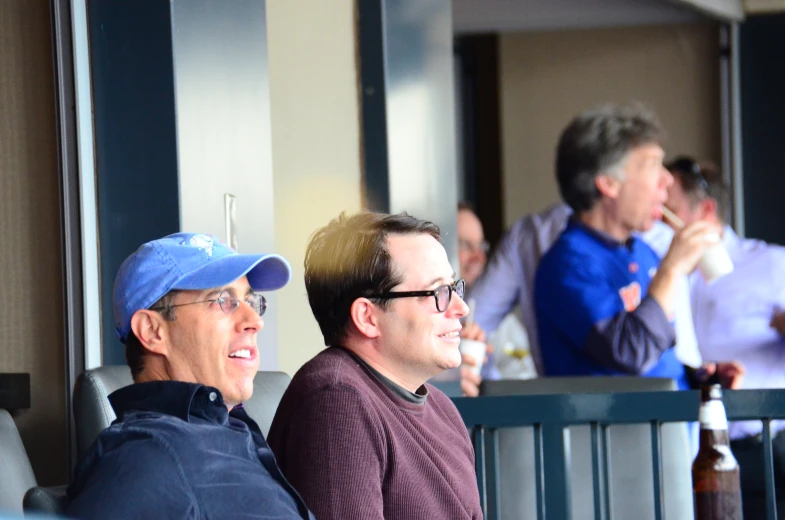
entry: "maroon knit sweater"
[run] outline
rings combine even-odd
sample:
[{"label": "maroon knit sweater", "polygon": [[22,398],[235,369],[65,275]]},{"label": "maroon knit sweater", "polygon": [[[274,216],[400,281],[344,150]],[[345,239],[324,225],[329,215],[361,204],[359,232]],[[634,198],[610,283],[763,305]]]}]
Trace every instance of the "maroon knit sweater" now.
[{"label": "maroon knit sweater", "polygon": [[482,515],[474,468],[474,455],[467,431],[454,405],[442,392],[427,384],[428,398],[424,404],[409,403],[393,392],[347,351],[337,347],[331,347],[320,353],[298,371],[281,400],[268,436],[268,441],[285,476],[298,491],[318,520],[440,520],[482,519]]}]

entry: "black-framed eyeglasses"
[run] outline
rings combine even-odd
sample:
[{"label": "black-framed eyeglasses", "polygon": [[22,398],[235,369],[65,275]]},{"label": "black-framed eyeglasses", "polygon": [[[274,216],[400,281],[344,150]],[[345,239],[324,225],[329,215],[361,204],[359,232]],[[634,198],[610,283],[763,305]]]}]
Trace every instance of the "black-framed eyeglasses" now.
[{"label": "black-framed eyeglasses", "polygon": [[242,299],[233,295],[227,291],[223,291],[217,298],[186,303],[176,304],[160,307],[151,308],[150,310],[160,311],[172,308],[202,303],[217,303],[223,312],[228,315],[235,312],[243,301],[249,305],[259,316],[263,316],[267,309],[267,302],[265,297],[259,293],[252,293]]},{"label": "black-framed eyeglasses", "polygon": [[440,286],[432,290],[420,291],[411,291],[389,292],[371,295],[367,298],[386,299],[390,299],[410,297],[425,297],[430,296],[434,297],[437,311],[442,313],[446,311],[450,304],[453,291],[459,298],[463,299],[465,294],[465,280],[459,279],[453,285],[448,284]]},{"label": "black-framed eyeglasses", "polygon": [[474,243],[466,240],[458,240],[459,249],[467,251],[473,253],[477,251],[480,251],[486,254],[490,251],[490,245],[488,241],[484,240],[478,243]]},{"label": "black-framed eyeglasses", "polygon": [[701,164],[689,157],[680,157],[667,164],[667,169],[672,172],[677,171],[682,177],[682,184],[687,192],[692,192],[697,187],[702,193],[707,194],[709,189],[708,182],[703,174]]}]

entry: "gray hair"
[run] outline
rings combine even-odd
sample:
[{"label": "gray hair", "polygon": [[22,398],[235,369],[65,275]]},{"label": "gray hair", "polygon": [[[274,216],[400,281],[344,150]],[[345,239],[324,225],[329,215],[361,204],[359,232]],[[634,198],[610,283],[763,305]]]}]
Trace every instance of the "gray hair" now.
[{"label": "gray hair", "polygon": [[623,180],[624,165],[630,152],[637,147],[649,144],[662,145],[665,139],[665,132],[655,114],[639,103],[621,106],[603,105],[582,113],[572,120],[562,133],[557,147],[556,166],[556,175],[562,197],[567,204],[577,213],[590,210],[601,197],[595,183],[597,177],[602,174],[607,174]]}]

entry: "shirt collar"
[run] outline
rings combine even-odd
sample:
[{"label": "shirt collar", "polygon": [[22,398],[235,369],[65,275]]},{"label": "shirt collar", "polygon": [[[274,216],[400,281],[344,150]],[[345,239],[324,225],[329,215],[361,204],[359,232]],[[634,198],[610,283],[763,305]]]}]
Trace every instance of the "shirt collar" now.
[{"label": "shirt collar", "polygon": [[428,395],[428,391],[426,385],[421,385],[416,392],[412,392],[389,379],[371,366],[361,357],[351,350],[343,348],[363,366],[369,370],[373,376],[389,389],[397,396],[412,404],[425,405]]},{"label": "shirt collar", "polygon": [[729,252],[733,251],[739,247],[740,239],[729,225],[725,225],[723,231],[723,236],[722,241],[724,245]]},{"label": "shirt collar", "polygon": [[109,400],[118,418],[122,418],[124,414],[136,411],[149,411],[174,416],[188,422],[193,418],[197,418],[221,424],[226,423],[228,419],[228,411],[220,392],[215,388],[199,384],[174,381],[153,381],[135,384],[119,389],[108,396]]},{"label": "shirt collar", "polygon": [[606,246],[615,248],[624,247],[631,250],[636,236],[631,236],[626,241],[622,242],[608,234],[588,226],[579,220],[577,216],[574,214],[569,217],[568,228],[579,228],[594,237]]}]

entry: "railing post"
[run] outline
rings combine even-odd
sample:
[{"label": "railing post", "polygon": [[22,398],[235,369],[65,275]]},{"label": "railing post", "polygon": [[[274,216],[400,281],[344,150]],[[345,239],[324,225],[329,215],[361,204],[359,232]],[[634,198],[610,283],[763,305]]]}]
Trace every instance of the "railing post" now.
[{"label": "railing post", "polygon": [[602,448],[604,456],[603,457],[603,474],[605,487],[604,490],[604,497],[607,520],[613,520],[613,513],[611,497],[612,495],[612,479],[610,459],[610,455],[611,451],[610,446],[611,442],[610,437],[610,426],[604,424],[601,429],[602,431]]},{"label": "railing post", "polygon": [[650,422],[651,430],[651,448],[653,475],[654,501],[655,515],[655,520],[663,520],[664,516],[664,501],[663,488],[662,465],[661,430],[661,423],[655,419]]},{"label": "railing post", "polygon": [[767,520],[777,520],[778,515],[777,512],[776,495],[773,466],[773,453],[771,429],[771,423],[770,419],[762,419],[762,439],[764,463],[764,471],[766,491],[766,498]]},{"label": "railing post", "polygon": [[501,502],[499,481],[499,433],[497,428],[489,428],[485,437],[486,478],[487,494],[485,516],[485,520],[500,520],[501,516],[500,507]]},{"label": "railing post", "polygon": [[592,468],[595,520],[602,520],[609,517],[610,500],[609,499],[608,489],[609,480],[605,472],[608,467],[608,453],[605,447],[602,436],[606,434],[606,427],[597,422],[590,423],[591,435],[592,459]]},{"label": "railing post", "polygon": [[480,498],[481,506],[484,516],[487,515],[487,486],[486,473],[485,450],[485,426],[478,425],[473,428],[473,441],[475,453],[475,466]]},{"label": "railing post", "polygon": [[537,520],[545,520],[545,500],[544,489],[545,485],[544,478],[545,473],[544,469],[543,438],[543,429],[542,424],[537,424],[533,425],[534,443],[535,469],[535,481],[536,503]]},{"label": "railing post", "polygon": [[544,473],[545,518],[551,520],[571,520],[572,516],[571,505],[570,469],[570,456],[569,429],[564,424],[544,424],[542,428],[543,436],[543,462],[548,471]]}]

